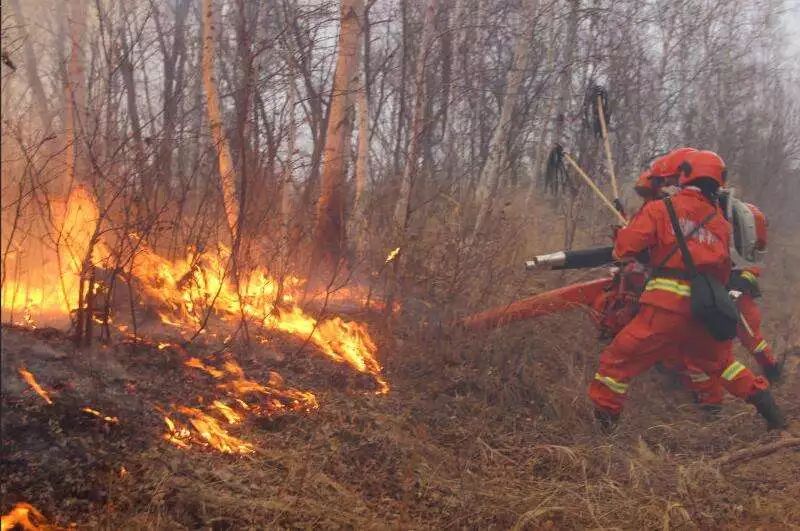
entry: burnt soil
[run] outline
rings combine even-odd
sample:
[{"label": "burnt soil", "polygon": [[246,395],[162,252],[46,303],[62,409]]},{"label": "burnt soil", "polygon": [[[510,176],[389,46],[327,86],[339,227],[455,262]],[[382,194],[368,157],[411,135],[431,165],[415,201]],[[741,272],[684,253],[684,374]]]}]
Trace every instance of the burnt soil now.
[{"label": "burnt soil", "polygon": [[[370,382],[298,344],[279,338],[262,348],[195,344],[185,349],[117,338],[110,344],[77,349],[59,330],[2,327],[2,508],[5,513],[17,501],[31,502],[55,525],[113,529],[366,528],[615,528],[742,527],[795,528],[800,525],[800,451],[795,447],[721,467],[714,460],[738,450],[757,447],[796,434],[800,418],[800,356],[789,355],[783,383],[776,389],[776,397],[794,423],[789,434],[766,433],[751,407],[729,398],[719,416],[704,415],[669,377],[652,370],[633,385],[630,404],[618,433],[603,436],[592,420],[584,390],[600,347],[589,321],[576,314],[567,328],[562,317],[521,324],[477,337],[450,330],[393,329],[391,339],[380,344],[380,355],[392,391],[376,396]],[[258,449],[248,456],[225,455],[206,447],[177,448],[164,440],[163,408],[214,397],[214,379],[182,365],[188,355],[210,360],[226,353],[233,354],[251,380],[267,381],[270,369],[281,373],[287,385],[316,393],[320,409],[248,421],[230,431]],[[53,396],[50,406],[19,378],[18,368],[26,367]],[[120,419],[113,425],[80,410],[87,406]]]}]

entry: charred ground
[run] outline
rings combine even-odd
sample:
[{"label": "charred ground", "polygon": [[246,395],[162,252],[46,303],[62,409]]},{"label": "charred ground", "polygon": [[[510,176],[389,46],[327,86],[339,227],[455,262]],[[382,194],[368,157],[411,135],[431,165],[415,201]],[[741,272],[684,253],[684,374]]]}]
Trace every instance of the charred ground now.
[{"label": "charred ground", "polygon": [[[561,318],[525,324],[481,338],[441,329],[425,331],[425,341],[396,340],[381,346],[392,391],[384,397],[337,365],[303,353],[289,340],[268,350],[245,352],[241,346],[194,345],[186,351],[176,346],[159,349],[156,343],[122,341],[77,352],[63,333],[3,327],[3,506],[29,500],[58,525],[110,528],[373,527],[431,528],[454,527],[608,527],[796,525],[800,517],[792,491],[800,474],[800,455],[796,447],[722,466],[714,460],[738,450],[774,443],[777,436],[762,433],[761,422],[747,406],[729,401],[718,418],[705,417],[670,380],[654,371],[635,386],[622,430],[611,438],[599,434],[591,423],[584,395],[585,380],[595,364],[597,345],[589,322],[576,313],[568,327]],[[159,408],[211,396],[215,381],[203,373],[187,373],[184,363],[188,354],[210,361],[227,352],[236,354],[242,367],[253,380],[267,380],[271,369],[279,369],[287,384],[315,392],[320,409],[249,420],[231,430],[257,448],[250,456],[223,455],[207,447],[177,448],[163,440],[164,424]],[[798,356],[791,356],[778,396],[791,418],[799,418]],[[24,383],[16,370],[25,365],[53,397],[50,406]],[[87,405],[120,421],[112,424],[80,410]],[[394,329],[394,337],[419,337],[420,329]]]}]

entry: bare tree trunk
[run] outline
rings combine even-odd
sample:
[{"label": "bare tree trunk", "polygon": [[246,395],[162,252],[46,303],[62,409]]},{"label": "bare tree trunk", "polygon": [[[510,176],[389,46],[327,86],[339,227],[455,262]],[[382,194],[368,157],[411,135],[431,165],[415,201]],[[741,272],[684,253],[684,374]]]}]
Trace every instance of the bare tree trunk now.
[{"label": "bare tree trunk", "polygon": [[82,161],[82,151],[79,140],[85,121],[86,96],[82,46],[85,31],[86,7],[84,0],[71,0],[69,6],[69,18],[68,22],[70,46],[70,53],[67,69],[65,104],[65,141],[66,145],[65,156],[66,161],[65,174],[65,179],[59,190],[61,194],[66,194],[71,186],[77,179],[82,180],[86,178],[85,172],[86,168]]},{"label": "bare tree trunk", "polygon": [[[128,44],[128,39],[126,35],[126,28],[122,28],[121,34],[122,52],[120,59],[120,69],[125,87],[128,116],[131,124],[135,155],[135,168],[143,174],[146,174],[144,167],[146,157],[145,153],[136,93],[133,63],[132,65],[133,46]],[[143,190],[151,190],[150,183],[146,181],[142,183]]]},{"label": "bare tree trunk", "polygon": [[[463,52],[467,44],[466,38],[467,32],[464,26],[466,24],[465,15],[466,0],[455,0],[455,4],[454,13],[450,20],[448,25],[452,34],[450,40],[452,41],[450,59],[451,64],[450,68],[458,71],[465,65],[460,65],[457,59],[459,54]],[[453,135],[456,134],[453,124],[448,123],[446,113],[443,117],[443,122],[442,145],[444,150],[450,150]],[[450,113],[455,113],[461,95],[454,97],[454,91],[452,87],[448,87],[447,101],[444,104]]]},{"label": "bare tree trunk", "polygon": [[176,124],[178,113],[178,103],[184,88],[184,77],[186,58],[186,46],[185,31],[186,19],[192,0],[179,0],[175,6],[174,24],[172,30],[172,41],[169,45],[166,40],[166,35],[161,27],[159,14],[156,10],[153,14],[164,59],[163,118],[163,133],[156,156],[155,170],[165,177],[172,178],[172,172],[173,148],[175,140]]},{"label": "bare tree trunk", "polygon": [[[556,97],[551,97],[546,109],[544,116],[543,124],[538,141],[534,146],[533,159],[531,171],[531,181],[529,184],[529,192],[526,198],[526,210],[530,211],[530,207],[537,195],[536,190],[539,183],[540,176],[543,172],[545,159],[548,152],[547,145],[548,133],[550,129],[551,122],[550,118],[556,106]],[[548,70],[554,70],[556,63],[555,57],[556,39],[556,23],[551,25],[551,33],[546,54],[547,58],[546,64]]]},{"label": "bare tree trunk", "polygon": [[280,251],[282,268],[285,273],[288,266],[290,233],[292,206],[292,191],[294,187],[294,171],[295,151],[297,151],[297,122],[295,116],[295,107],[297,103],[297,89],[295,85],[295,68],[289,65],[289,77],[288,100],[286,106],[289,110],[289,129],[286,140],[286,160],[283,167],[283,173],[278,190],[280,197],[281,228],[280,241],[281,247]]},{"label": "bare tree trunk", "polygon": [[564,45],[564,60],[560,80],[557,115],[556,120],[555,142],[562,142],[562,138],[567,118],[572,80],[572,76],[573,64],[577,42],[577,35],[580,4],[580,0],[570,0],[571,8],[567,24],[567,39]]},{"label": "bare tree trunk", "polygon": [[420,46],[418,52],[415,75],[415,90],[416,90],[411,128],[411,135],[406,162],[401,182],[399,195],[394,215],[394,223],[398,231],[402,234],[405,230],[408,219],[410,199],[417,170],[421,138],[424,131],[425,89],[425,68],[426,58],[432,42],[434,21],[438,0],[428,0],[423,20],[423,26]]},{"label": "bare tree trunk", "polygon": [[203,0],[203,41],[202,68],[203,82],[206,95],[207,110],[210,129],[217,153],[219,164],[219,175],[224,207],[233,243],[237,240],[239,221],[239,206],[236,195],[236,177],[228,142],[223,129],[220,102],[214,71],[214,56],[216,45],[213,4],[212,0]]},{"label": "bare tree trunk", "polygon": [[26,21],[20,6],[19,0],[10,0],[10,4],[13,11],[21,32],[23,41],[23,50],[25,62],[24,67],[29,84],[33,93],[34,102],[39,118],[44,133],[49,129],[51,118],[49,107],[42,83],[38,73],[38,69],[36,57],[31,40],[26,28]]},{"label": "bare tree trunk", "polygon": [[356,210],[363,202],[363,194],[365,190],[369,173],[369,110],[365,84],[362,84],[358,91],[357,96],[358,136],[358,150],[355,180],[355,198]]},{"label": "bare tree trunk", "polygon": [[401,22],[401,43],[400,76],[399,86],[396,92],[396,104],[398,109],[397,116],[397,126],[395,134],[395,144],[393,154],[393,174],[397,175],[400,169],[401,149],[403,145],[403,140],[404,126],[406,111],[406,100],[405,96],[406,90],[407,69],[408,59],[408,21],[407,23],[408,11],[407,0],[400,0]]},{"label": "bare tree trunk", "polygon": [[366,243],[366,225],[367,227],[364,193],[370,173],[369,152],[370,143],[368,78],[369,52],[369,34],[367,6],[363,18],[365,26],[363,31],[364,43],[360,61],[362,68],[360,83],[356,96],[356,100],[358,123],[358,142],[355,181],[355,195],[353,213],[351,218],[355,243],[358,256],[363,256]]},{"label": "bare tree trunk", "polygon": [[317,206],[317,221],[315,229],[315,245],[312,270],[322,263],[328,271],[333,271],[342,257],[346,235],[344,215],[345,201],[344,187],[346,183],[347,169],[347,155],[352,127],[351,119],[353,114],[352,84],[357,65],[360,28],[359,18],[363,10],[363,0],[341,0],[341,22],[338,43],[338,54],[330,105],[325,144],[322,163],[320,196]]},{"label": "bare tree trunk", "polygon": [[479,204],[479,209],[473,232],[473,238],[477,237],[490,214],[493,201],[499,184],[502,162],[506,155],[513,111],[520,92],[525,71],[527,68],[532,48],[529,41],[530,36],[528,31],[527,16],[532,19],[537,6],[537,0],[526,0],[524,7],[525,12],[520,14],[519,32],[516,39],[512,65],[506,76],[505,93],[498,123],[493,133],[489,146],[489,153],[480,176],[476,197]]}]

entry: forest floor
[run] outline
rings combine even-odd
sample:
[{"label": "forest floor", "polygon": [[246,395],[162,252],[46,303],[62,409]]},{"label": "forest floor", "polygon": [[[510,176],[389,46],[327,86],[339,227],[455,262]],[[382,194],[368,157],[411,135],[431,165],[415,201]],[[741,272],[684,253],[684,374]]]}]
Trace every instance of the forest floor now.
[{"label": "forest floor", "polygon": [[[717,459],[742,449],[759,447],[793,435],[766,433],[751,407],[729,399],[720,415],[708,418],[664,375],[654,370],[636,383],[620,431],[608,437],[592,423],[584,388],[599,351],[590,323],[576,314],[568,331],[562,318],[526,323],[481,337],[432,331],[427,338],[402,341],[403,329],[394,329],[391,353],[381,354],[391,392],[379,396],[343,368],[318,356],[296,353],[290,342],[261,352],[238,353],[238,361],[251,379],[266,381],[272,368],[290,385],[315,392],[321,406],[313,411],[296,411],[270,419],[250,419],[230,430],[256,450],[248,455],[230,455],[199,446],[179,448],[164,440],[164,410],[170,404],[202,400],[215,392],[215,380],[202,372],[186,373],[186,355],[209,359],[209,350],[120,341],[77,351],[60,331],[2,328],[2,511],[19,502],[31,502],[53,525],[111,529],[360,528],[549,528],[799,527],[800,448],[786,448],[765,456],[722,465]],[[800,414],[800,356],[788,358],[785,379],[775,393],[795,425],[790,429],[796,437]],[[49,405],[20,378],[21,366],[30,371],[52,399]],[[114,423],[82,411],[87,406],[119,420]]]}]

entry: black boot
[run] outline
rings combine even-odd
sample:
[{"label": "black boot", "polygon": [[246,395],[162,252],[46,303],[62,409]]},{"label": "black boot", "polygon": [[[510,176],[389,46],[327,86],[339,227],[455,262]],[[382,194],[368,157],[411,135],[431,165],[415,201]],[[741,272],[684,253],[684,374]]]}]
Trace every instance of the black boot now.
[{"label": "black boot", "polygon": [[768,381],[772,384],[777,383],[780,379],[782,371],[781,370],[781,366],[777,364],[767,365],[762,368],[764,375]]},{"label": "black boot", "polygon": [[619,414],[612,413],[604,410],[596,409],[595,412],[595,417],[600,424],[601,430],[604,434],[610,434],[614,432],[618,424]]},{"label": "black boot", "polygon": [[755,406],[758,412],[767,422],[767,430],[781,429],[785,429],[787,425],[785,418],[775,402],[774,398],[769,390],[761,390],[752,395],[747,401]]}]

